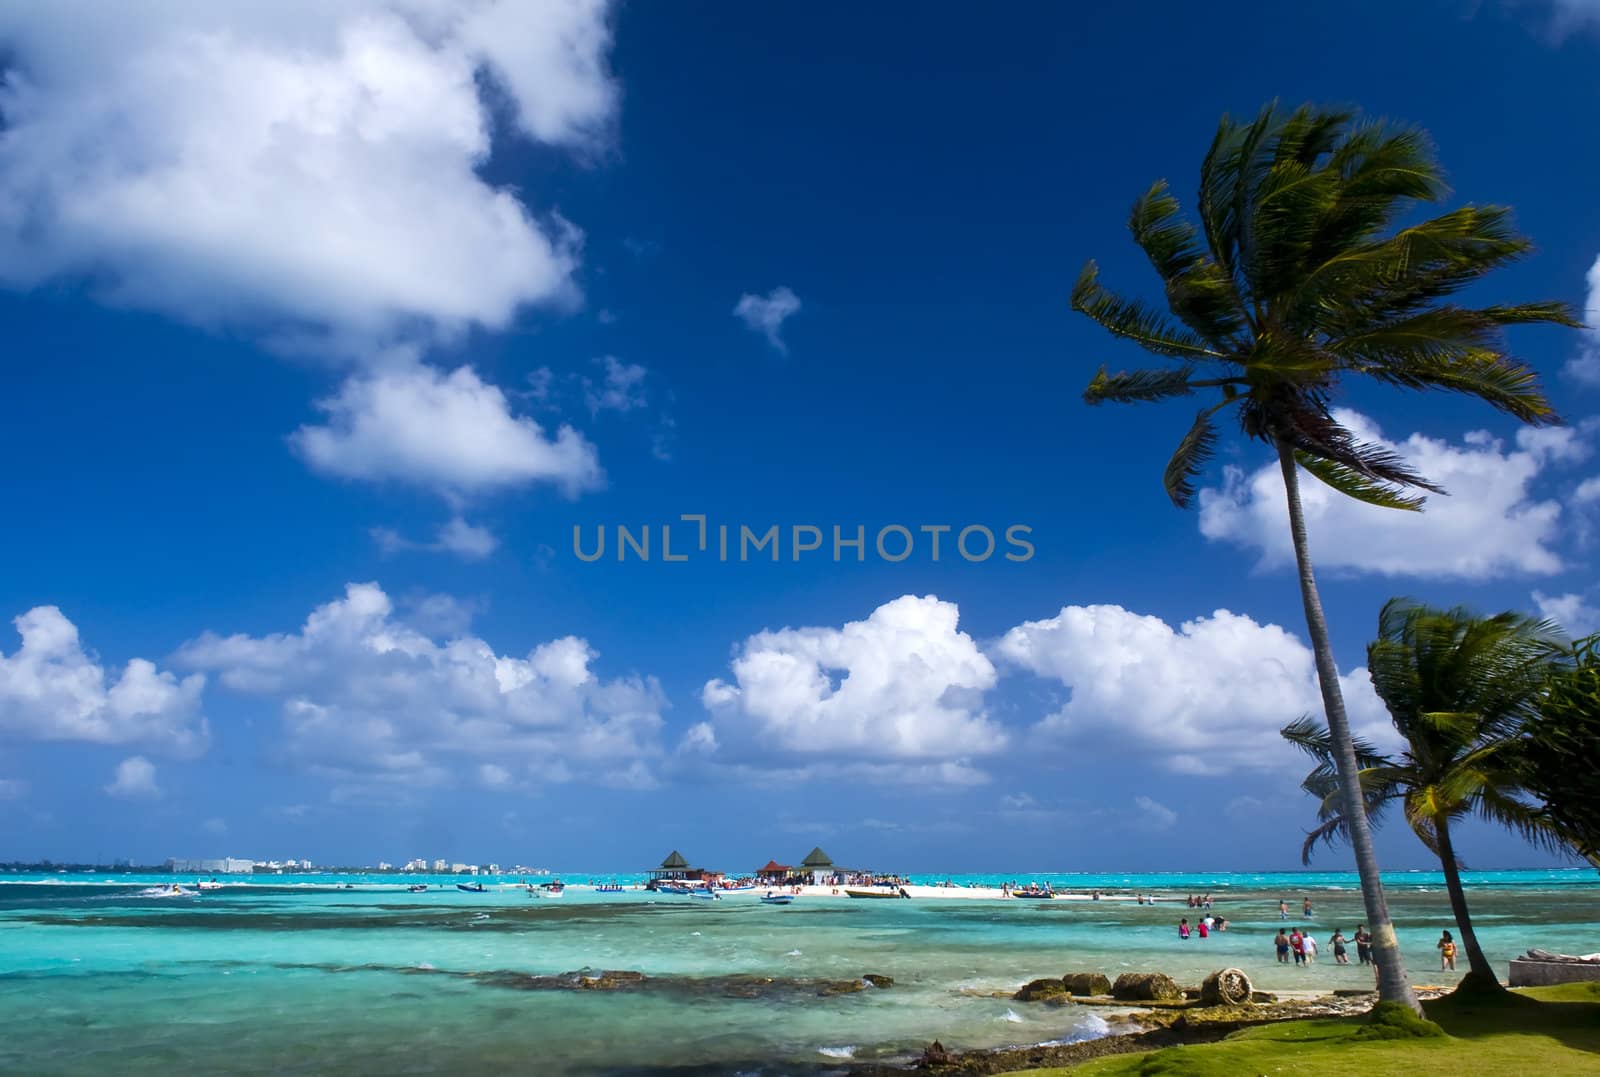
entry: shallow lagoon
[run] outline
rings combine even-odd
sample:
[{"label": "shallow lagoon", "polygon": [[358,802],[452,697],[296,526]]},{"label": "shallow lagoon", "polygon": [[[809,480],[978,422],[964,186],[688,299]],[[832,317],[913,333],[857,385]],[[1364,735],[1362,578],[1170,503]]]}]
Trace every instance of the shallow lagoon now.
[{"label": "shallow lagoon", "polygon": [[[635,1072],[686,1066],[705,1073],[797,1073],[837,1067],[842,1060],[910,1056],[936,1036],[951,1048],[1003,1046],[1104,1034],[1115,1013],[1017,1003],[988,996],[1034,977],[1076,970],[1162,970],[1191,983],[1217,967],[1239,966],[1267,991],[1371,986],[1369,969],[1334,966],[1328,946],[1314,968],[1278,966],[1271,951],[1279,898],[1313,897],[1318,941],[1363,919],[1353,875],[1296,873],[1284,875],[1134,876],[1032,875],[1061,889],[1159,893],[1163,903],[921,900],[875,901],[805,897],[788,907],[767,907],[745,894],[713,903],[641,893],[599,894],[573,886],[561,900],[532,900],[518,889],[465,894],[450,886],[411,895],[391,877],[276,876],[192,898],[148,898],[138,890],[162,879],[0,880],[0,1070],[44,1073],[212,1071],[429,1073],[502,1065],[555,1074]],[[1581,952],[1600,950],[1600,879],[1593,871],[1478,873],[1471,894],[1481,937],[1497,967],[1530,946]],[[1390,879],[1390,899],[1416,983],[1443,983],[1432,944],[1452,921],[1438,876],[1413,872]],[[1205,940],[1176,938],[1184,895],[1209,890],[1232,927]],[[531,979],[584,969],[642,971],[646,981],[609,990],[532,989]],[[894,987],[825,995],[830,985],[871,973],[894,977]],[[954,881],[987,885],[1000,876],[966,876]]]}]

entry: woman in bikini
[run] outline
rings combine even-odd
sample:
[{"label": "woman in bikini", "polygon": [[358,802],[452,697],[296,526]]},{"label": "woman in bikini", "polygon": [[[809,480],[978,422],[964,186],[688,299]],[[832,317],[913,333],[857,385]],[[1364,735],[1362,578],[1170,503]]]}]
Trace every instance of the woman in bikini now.
[{"label": "woman in bikini", "polygon": [[1449,930],[1445,930],[1436,946],[1441,955],[1441,971],[1448,970],[1453,972],[1456,968],[1456,945]]}]

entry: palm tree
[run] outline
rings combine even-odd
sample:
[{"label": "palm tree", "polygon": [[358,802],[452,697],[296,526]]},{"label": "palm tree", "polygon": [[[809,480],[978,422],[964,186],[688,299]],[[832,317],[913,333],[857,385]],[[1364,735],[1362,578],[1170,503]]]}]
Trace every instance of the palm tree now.
[{"label": "palm tree", "polygon": [[1250,124],[1223,118],[1199,173],[1198,230],[1183,217],[1164,180],[1155,184],[1133,205],[1128,226],[1164,283],[1168,314],[1105,290],[1094,262],[1087,263],[1072,293],[1072,305],[1112,333],[1172,361],[1174,367],[1108,374],[1103,366],[1084,392],[1088,403],[1156,401],[1214,390],[1221,398],[1200,411],[1166,467],[1165,486],[1173,502],[1185,508],[1217,441],[1214,416],[1232,407],[1245,435],[1273,447],[1281,467],[1302,598],[1339,782],[1380,972],[1380,997],[1420,1010],[1406,980],[1361,803],[1356,760],[1329,635],[1311,565],[1296,465],[1340,492],[1378,506],[1416,511],[1434,485],[1390,451],[1361,441],[1333,417],[1330,402],[1343,377],[1359,375],[1398,388],[1468,393],[1528,423],[1557,422],[1533,372],[1503,351],[1502,327],[1540,321],[1578,326],[1569,309],[1558,302],[1472,308],[1446,302],[1454,293],[1531,250],[1502,207],[1465,206],[1391,232],[1391,225],[1413,204],[1440,201],[1447,190],[1423,133],[1380,123],[1356,123],[1352,113],[1305,106],[1287,115],[1270,105]]},{"label": "palm tree", "polygon": [[[1566,663],[1564,640],[1554,625],[1509,612],[1482,619],[1462,609],[1440,611],[1397,598],[1386,604],[1379,618],[1379,638],[1367,648],[1371,679],[1405,745],[1399,755],[1385,756],[1357,737],[1354,743],[1367,816],[1377,823],[1388,805],[1397,801],[1412,832],[1440,859],[1453,912],[1469,964],[1466,986],[1500,989],[1499,981],[1479,944],[1471,923],[1452,834],[1453,822],[1471,815],[1505,826],[1541,848],[1560,851],[1562,835],[1537,803],[1523,800],[1522,738],[1527,723],[1536,718],[1554,676]],[[1331,737],[1325,724],[1305,716],[1282,729],[1283,735],[1317,761],[1302,787],[1318,798],[1320,825],[1307,834],[1302,858],[1308,865],[1316,845],[1348,838],[1351,828],[1340,792]]]}]

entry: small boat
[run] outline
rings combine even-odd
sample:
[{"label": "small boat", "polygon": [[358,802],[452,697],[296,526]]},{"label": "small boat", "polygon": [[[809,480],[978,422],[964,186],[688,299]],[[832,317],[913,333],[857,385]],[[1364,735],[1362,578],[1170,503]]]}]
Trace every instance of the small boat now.
[{"label": "small boat", "polygon": [[698,899],[707,900],[720,900],[720,895],[714,891],[706,889],[687,890],[687,896]]},{"label": "small boat", "polygon": [[208,881],[197,881],[196,888],[200,891],[213,891],[223,889],[223,884],[215,880]]},{"label": "small boat", "polygon": [[456,888],[461,891],[472,893],[481,893],[486,892],[486,887],[480,883],[469,884],[465,883],[457,883]]},{"label": "small boat", "polygon": [[848,897],[866,899],[890,899],[909,898],[909,894],[902,888],[895,890],[870,891],[846,888],[845,892]]},{"label": "small boat", "polygon": [[768,894],[761,897],[760,901],[765,904],[776,905],[786,905],[790,904],[795,900],[795,896],[791,894]]},{"label": "small boat", "polygon": [[528,891],[530,897],[549,898],[559,898],[563,896],[565,888],[563,883],[557,881],[549,883],[542,884],[537,887],[530,885]]},{"label": "small boat", "polygon": [[758,888],[753,884],[747,884],[745,885],[733,885],[721,886],[716,889],[721,893],[735,893],[752,892]]},{"label": "small boat", "polygon": [[407,891],[414,893],[424,892],[428,890],[428,886],[425,884],[414,884],[407,887]]}]

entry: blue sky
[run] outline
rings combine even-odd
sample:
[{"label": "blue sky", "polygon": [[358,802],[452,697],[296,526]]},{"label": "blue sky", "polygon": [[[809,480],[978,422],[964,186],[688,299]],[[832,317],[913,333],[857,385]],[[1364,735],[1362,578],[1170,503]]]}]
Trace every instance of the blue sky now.
[{"label": "blue sky", "polygon": [[[138,19],[86,2],[0,12],[0,315],[6,331],[5,490],[0,656],[0,859],[243,855],[360,863],[434,856],[600,869],[649,866],[670,848],[731,869],[824,846],[841,861],[917,870],[1274,868],[1292,866],[1312,810],[1275,728],[1316,703],[1280,513],[1259,446],[1226,444],[1196,512],[1170,507],[1159,474],[1189,419],[1185,406],[1090,410],[1078,398],[1095,367],[1140,361],[1066,308],[1072,278],[1091,256],[1111,286],[1151,295],[1153,279],[1123,225],[1130,200],[1161,176],[1185,199],[1220,114],[1251,114],[1266,100],[1349,103],[1429,129],[1460,200],[1510,203],[1539,252],[1487,286],[1494,299],[1595,302],[1600,209],[1587,194],[1600,155],[1580,125],[1600,51],[1600,7],[1586,0],[1120,7],[901,5],[542,5],[349,1],[240,13],[162,2]],[[1469,403],[1355,389],[1341,404],[1459,495],[1412,519],[1309,496],[1326,602],[1357,722],[1380,734],[1384,719],[1359,667],[1379,607],[1388,596],[1546,612],[1578,632],[1600,628],[1591,569],[1600,348],[1587,334],[1534,328],[1513,337],[1570,425],[1533,435]],[[672,524],[674,550],[688,546],[696,512],[730,528],[783,529],[783,561],[615,561],[615,527]],[[988,560],[931,559],[926,526],[988,526],[1001,542]],[[1466,846],[1473,867],[1542,863],[1508,837],[1475,831]],[[877,558],[871,536],[898,523],[917,540],[904,562]],[[1426,851],[1398,829],[1380,842],[1389,865],[1426,866]],[[573,528],[612,533],[607,557],[589,564],[573,555]],[[868,535],[864,561],[831,559],[833,527]],[[820,527],[825,549],[791,559],[791,527]],[[1029,527],[1030,560],[1004,560],[1008,526]]]}]

